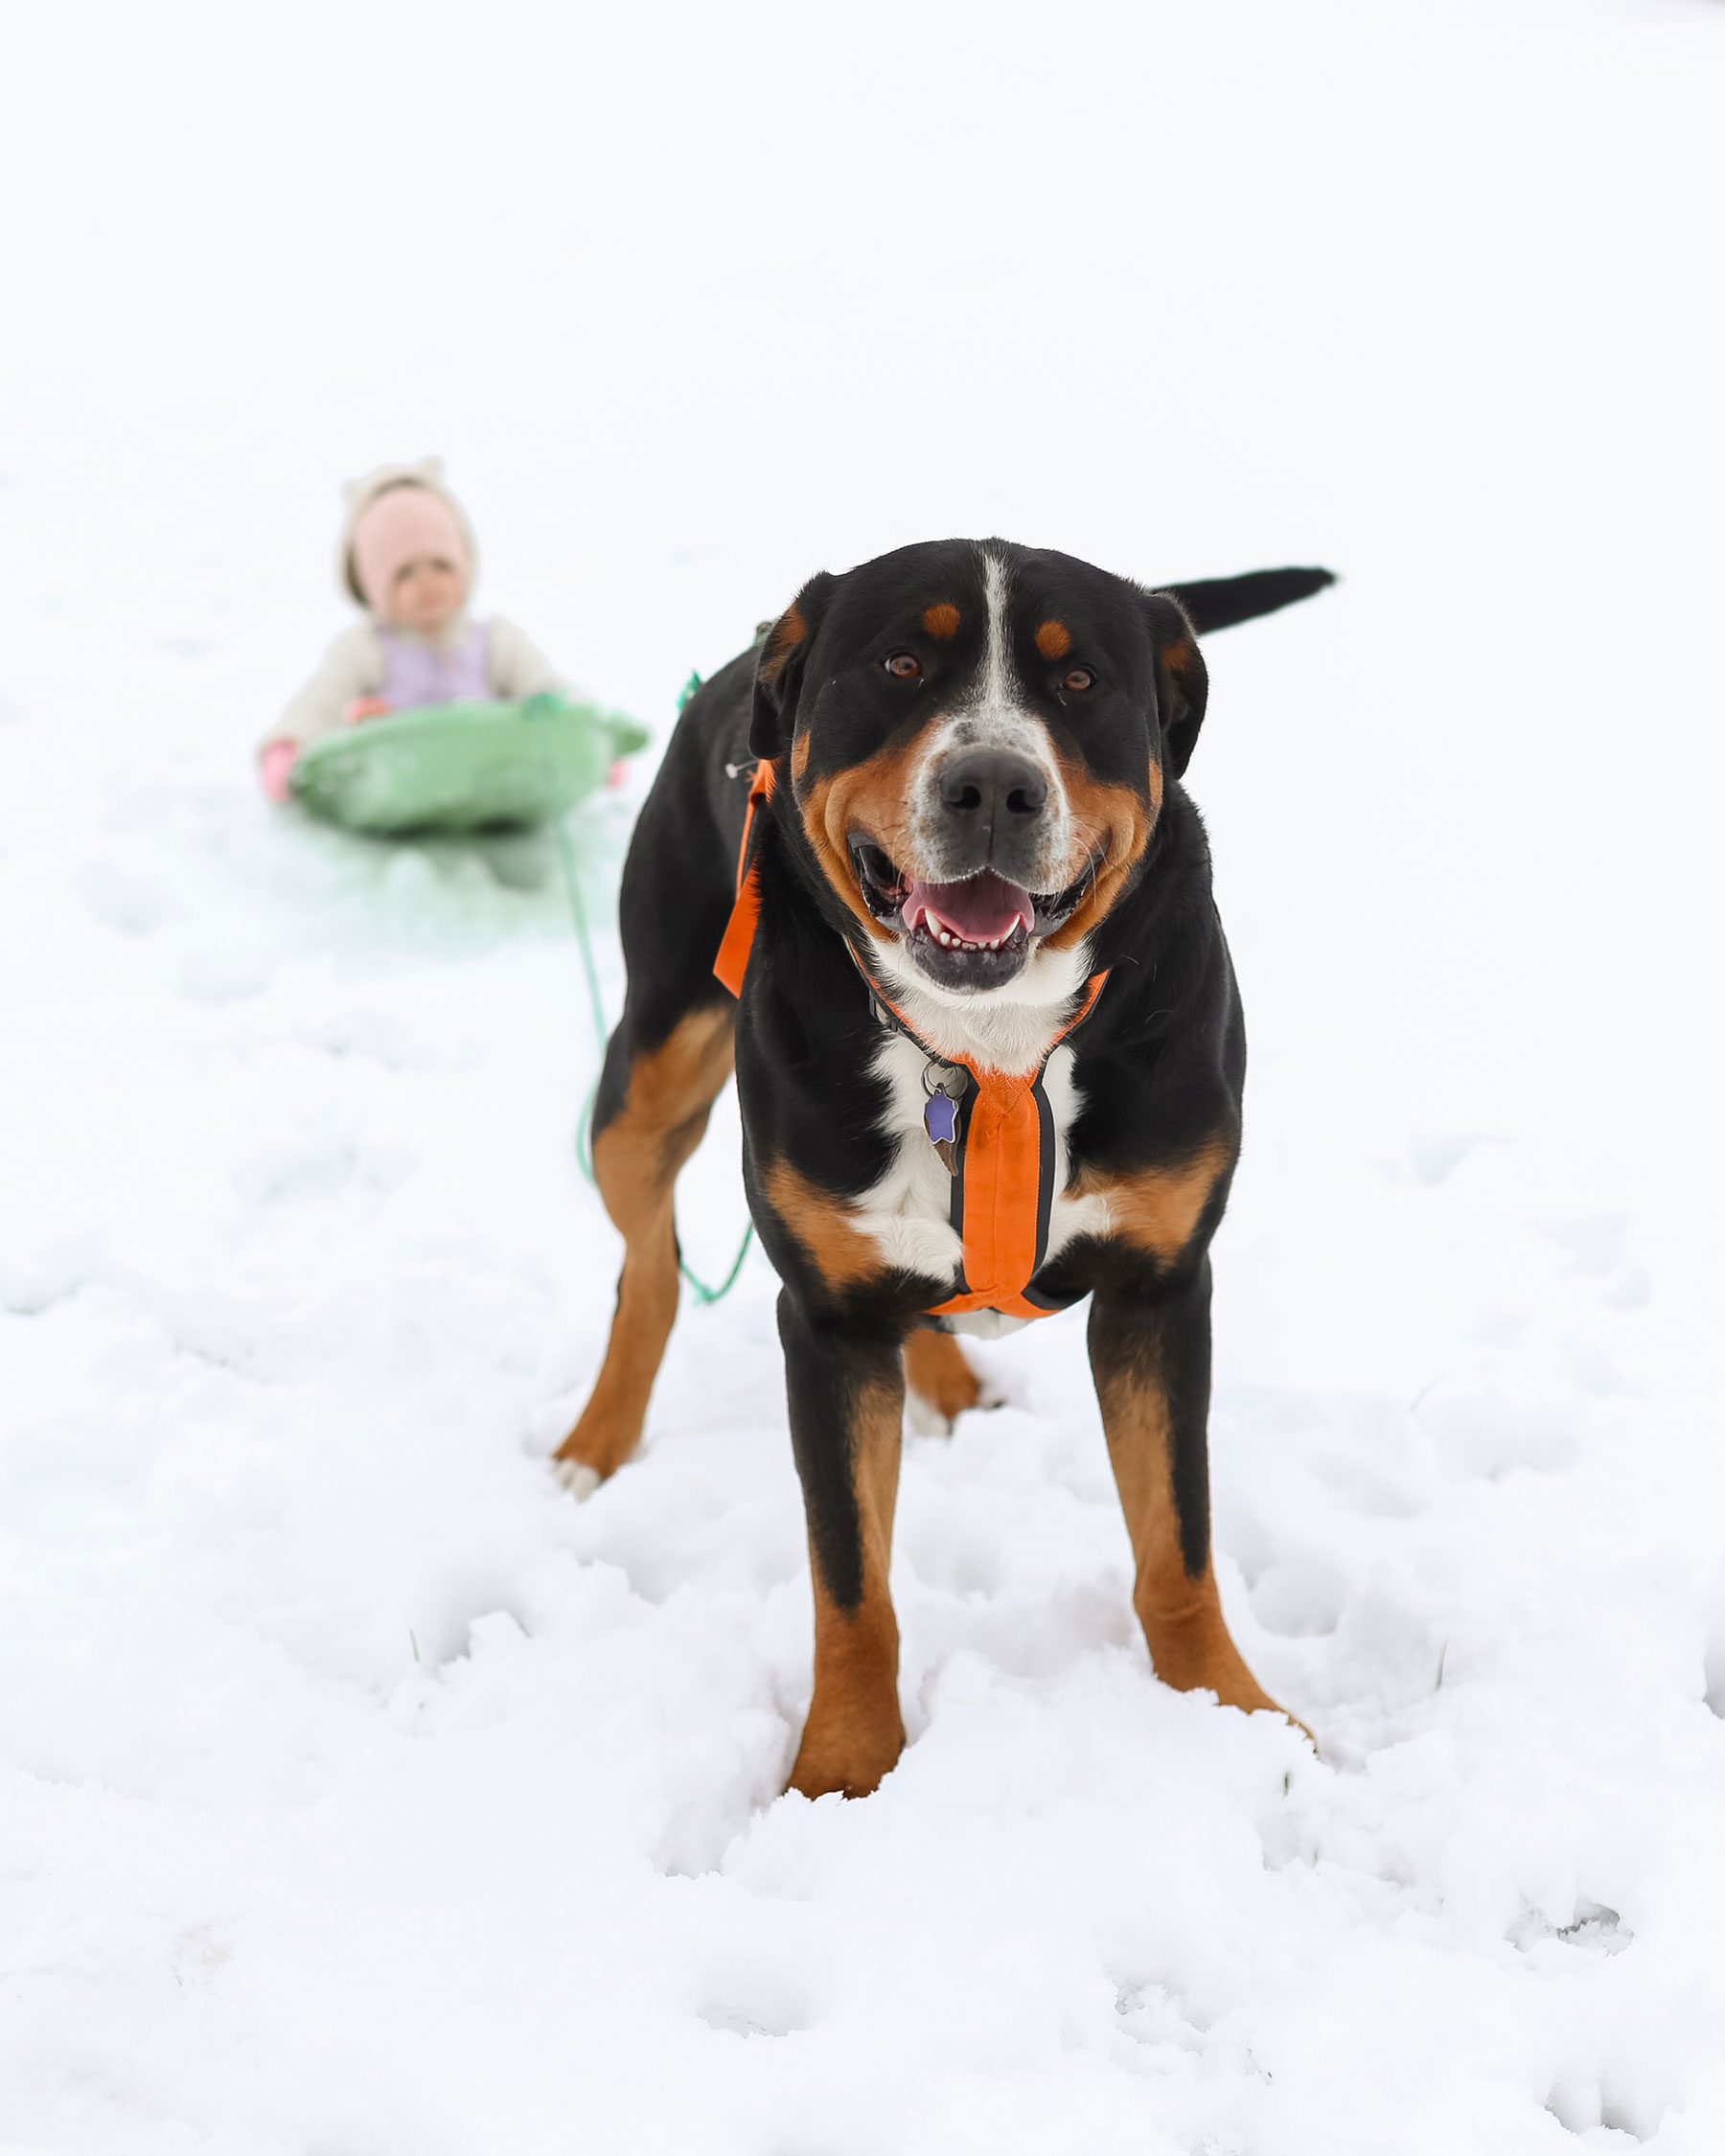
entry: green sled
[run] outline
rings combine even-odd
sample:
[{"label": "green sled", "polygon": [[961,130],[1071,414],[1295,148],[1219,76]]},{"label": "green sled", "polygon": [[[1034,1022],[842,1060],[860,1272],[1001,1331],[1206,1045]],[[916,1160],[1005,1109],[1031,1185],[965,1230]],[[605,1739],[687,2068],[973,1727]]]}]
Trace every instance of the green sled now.
[{"label": "green sled", "polygon": [[649,731],[628,717],[541,695],[520,702],[469,700],[416,708],[343,728],[307,745],[289,768],[290,791],[310,813],[346,829],[372,833],[444,832],[540,822],[557,816],[602,783],[616,760],[647,745]]}]

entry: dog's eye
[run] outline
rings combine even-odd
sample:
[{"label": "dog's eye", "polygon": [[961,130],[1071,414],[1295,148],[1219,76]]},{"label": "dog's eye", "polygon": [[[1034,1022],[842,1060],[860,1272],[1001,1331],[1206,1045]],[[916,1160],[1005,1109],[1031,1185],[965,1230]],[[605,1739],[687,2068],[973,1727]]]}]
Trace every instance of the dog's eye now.
[{"label": "dog's eye", "polygon": [[892,677],[903,679],[914,679],[922,674],[921,662],[913,654],[904,651],[892,653],[884,662],[886,670]]},{"label": "dog's eye", "polygon": [[1094,686],[1095,676],[1089,667],[1077,666],[1069,671],[1062,683],[1063,690],[1073,693],[1081,693]]}]

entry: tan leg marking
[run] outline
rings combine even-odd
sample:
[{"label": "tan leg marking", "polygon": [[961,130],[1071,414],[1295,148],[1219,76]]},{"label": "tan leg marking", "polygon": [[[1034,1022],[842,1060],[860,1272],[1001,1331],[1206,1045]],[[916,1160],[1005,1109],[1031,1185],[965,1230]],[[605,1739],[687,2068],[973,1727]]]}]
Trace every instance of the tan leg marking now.
[{"label": "tan leg marking", "polygon": [[949,1424],[959,1414],[978,1406],[981,1393],[980,1383],[953,1336],[925,1326],[912,1331],[904,1344],[903,1359],[907,1382],[914,1393]]},{"label": "tan leg marking", "polygon": [[593,1141],[594,1173],[607,1211],[626,1242],[612,1326],[603,1365],[586,1408],[553,1457],[591,1468],[602,1479],[615,1471],[634,1451],[678,1300],[674,1208],[674,1180],[703,1135],[711,1104],[732,1071],[735,1008],[728,1005],[702,1008],[684,1019],[658,1049],[633,1061],[625,1106]]},{"label": "tan leg marking", "polygon": [[1111,1233],[1171,1266],[1189,1244],[1218,1180],[1232,1166],[1235,1148],[1219,1136],[1208,1141],[1189,1160],[1173,1167],[1161,1167],[1126,1177],[1113,1177],[1081,1168],[1074,1186],[1078,1196],[1101,1195],[1107,1204]]},{"label": "tan leg marking", "polygon": [[887,1584],[901,1445],[902,1387],[879,1382],[857,1402],[850,1421],[851,1472],[860,1524],[862,1593],[855,1608],[840,1609],[824,1585],[817,1557],[811,1548],[815,1615],[815,1680],[812,1701],[789,1786],[811,1798],[838,1791],[851,1798],[869,1795],[895,1764],[906,1741],[897,1690],[898,1631]]},{"label": "tan leg marking", "polygon": [[874,1240],[855,1225],[848,1203],[813,1182],[782,1158],[765,1164],[760,1174],[761,1186],[770,1204],[796,1239],[829,1290],[834,1292],[879,1274],[885,1267]]},{"label": "tan leg marking", "polygon": [[1162,1387],[1145,1377],[1121,1374],[1098,1388],[1108,1445],[1137,1565],[1134,1599],[1157,1676],[1175,1688],[1214,1690],[1221,1703],[1251,1710],[1263,1709],[1283,1712],[1256,1682],[1228,1632],[1208,1551],[1203,1573],[1193,1579],[1183,1562],[1173,1480],[1168,1411]]}]

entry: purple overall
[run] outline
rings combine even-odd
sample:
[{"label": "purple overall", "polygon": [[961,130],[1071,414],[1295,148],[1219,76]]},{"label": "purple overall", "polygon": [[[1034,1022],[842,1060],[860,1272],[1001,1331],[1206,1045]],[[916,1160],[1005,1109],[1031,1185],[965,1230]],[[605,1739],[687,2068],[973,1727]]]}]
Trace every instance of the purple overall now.
[{"label": "purple overall", "polygon": [[464,642],[441,651],[419,639],[404,637],[383,627],[379,631],[384,657],[383,677],[378,694],[395,711],[469,700],[487,700],[494,695],[489,678],[487,624],[473,623]]}]

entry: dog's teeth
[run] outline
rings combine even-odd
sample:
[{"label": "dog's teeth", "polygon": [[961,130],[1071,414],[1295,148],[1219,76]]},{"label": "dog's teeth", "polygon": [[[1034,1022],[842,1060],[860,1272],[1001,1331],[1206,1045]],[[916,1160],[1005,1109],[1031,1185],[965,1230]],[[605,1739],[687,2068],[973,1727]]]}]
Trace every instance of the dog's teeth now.
[{"label": "dog's teeth", "polygon": [[932,939],[945,949],[967,952],[999,952],[1010,940],[1014,930],[988,938],[968,938],[938,924],[932,918],[924,916],[921,923]]}]

